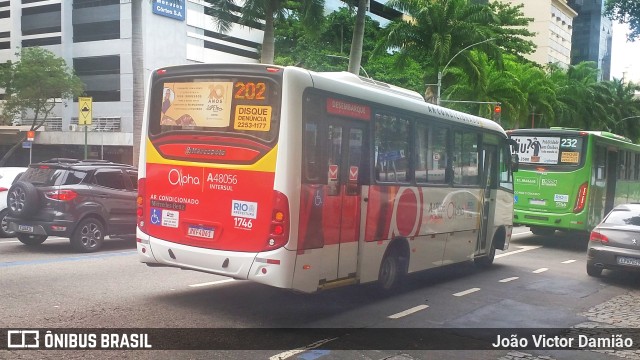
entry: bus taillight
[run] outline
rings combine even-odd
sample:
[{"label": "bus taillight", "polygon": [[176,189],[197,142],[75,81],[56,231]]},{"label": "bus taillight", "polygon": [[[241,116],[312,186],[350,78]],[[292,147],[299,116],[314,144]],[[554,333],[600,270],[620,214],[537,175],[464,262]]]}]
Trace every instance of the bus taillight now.
[{"label": "bus taillight", "polygon": [[275,249],[284,246],[288,240],[290,220],[288,198],[283,193],[274,190],[274,194],[273,209],[269,237],[267,243],[264,249],[266,251]]},{"label": "bus taillight", "polygon": [[136,200],[137,210],[136,209],[137,216],[137,220],[139,228],[144,231],[146,226],[144,219],[144,199],[146,187],[146,178],[142,178],[138,180],[138,195]]},{"label": "bus taillight", "polygon": [[578,194],[576,201],[573,211],[574,213],[578,213],[582,211],[583,210],[585,206],[587,193],[588,183],[586,182],[579,187]]}]

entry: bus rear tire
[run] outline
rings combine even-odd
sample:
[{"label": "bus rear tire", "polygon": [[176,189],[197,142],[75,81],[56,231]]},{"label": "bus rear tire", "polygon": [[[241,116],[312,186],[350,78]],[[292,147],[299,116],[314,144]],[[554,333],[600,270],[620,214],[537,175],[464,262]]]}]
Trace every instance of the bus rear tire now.
[{"label": "bus rear tire", "polygon": [[386,254],[382,261],[379,272],[378,283],[381,289],[386,292],[398,288],[404,277],[404,272],[403,263],[400,256],[394,251]]},{"label": "bus rear tire", "polygon": [[531,232],[535,235],[542,236],[550,236],[554,235],[555,231],[556,230],[552,228],[538,227],[532,227],[534,226],[530,227]]}]

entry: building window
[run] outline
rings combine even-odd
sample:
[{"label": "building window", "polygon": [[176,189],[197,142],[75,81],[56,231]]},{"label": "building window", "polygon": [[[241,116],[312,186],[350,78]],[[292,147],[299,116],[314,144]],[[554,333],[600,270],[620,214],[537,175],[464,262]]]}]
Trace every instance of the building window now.
[{"label": "building window", "polygon": [[22,11],[21,23],[22,35],[31,35],[48,33],[61,32],[61,4],[52,4],[37,7],[23,8]]},{"label": "building window", "polygon": [[73,27],[73,42],[78,42],[97,41],[120,38],[120,8],[119,1],[107,0],[85,0],[83,1],[75,0],[73,4],[73,13],[72,17]]},{"label": "building window", "polygon": [[42,46],[61,44],[61,39],[60,35],[55,37],[50,37],[31,39],[22,40],[22,47],[25,48],[27,47]]},{"label": "building window", "polygon": [[107,56],[80,58],[73,58],[73,64],[75,73],[86,85],[85,91],[86,95],[92,97],[94,102],[107,102],[120,101],[120,55],[109,55]]}]

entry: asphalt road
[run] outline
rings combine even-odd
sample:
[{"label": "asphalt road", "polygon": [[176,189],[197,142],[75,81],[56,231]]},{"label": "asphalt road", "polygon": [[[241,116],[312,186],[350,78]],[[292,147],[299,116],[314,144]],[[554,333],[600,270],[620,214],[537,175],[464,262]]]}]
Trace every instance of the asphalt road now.
[{"label": "asphalt road", "polygon": [[[621,359],[615,355],[586,351],[551,351],[506,349],[486,351],[435,351],[394,349],[346,351],[353,343],[341,347],[348,335],[327,338],[306,329],[329,328],[348,329],[350,334],[372,336],[376,341],[402,344],[396,337],[407,335],[404,329],[549,328],[567,328],[590,321],[586,313],[617,297],[636,293],[639,275],[604,271],[604,277],[598,279],[587,276],[585,269],[586,238],[560,234],[549,238],[534,236],[525,228],[518,228],[508,251],[498,252],[494,266],[483,271],[468,263],[410,276],[405,286],[394,294],[383,294],[373,285],[352,286],[314,294],[301,294],[244,281],[234,281],[220,276],[169,268],[149,268],[138,262],[133,240],[108,240],[103,250],[95,254],[76,254],[65,239],[50,239],[36,248],[24,246],[15,239],[0,239],[0,328],[231,328],[235,329],[262,328],[264,335],[259,339],[287,345],[277,328],[299,328],[298,341],[285,348],[245,351],[96,351],[0,351],[0,358],[155,358],[260,359],[427,359],[434,358],[493,359],[532,358],[543,355],[556,359]],[[231,343],[238,344],[238,337],[247,334],[225,333]],[[401,329],[385,332],[381,337],[379,329]],[[307,345],[306,352],[295,348]]]}]

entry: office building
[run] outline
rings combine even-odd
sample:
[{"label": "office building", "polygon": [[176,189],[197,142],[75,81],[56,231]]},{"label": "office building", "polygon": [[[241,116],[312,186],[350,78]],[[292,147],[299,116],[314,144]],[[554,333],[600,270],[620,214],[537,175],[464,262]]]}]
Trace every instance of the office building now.
[{"label": "office building", "polygon": [[574,26],[572,40],[571,64],[577,64],[584,61],[590,61],[596,63],[599,70],[600,80],[610,80],[611,76],[612,25],[612,20],[605,16],[605,4],[606,0],[569,0],[569,5],[579,14],[574,20]]}]

